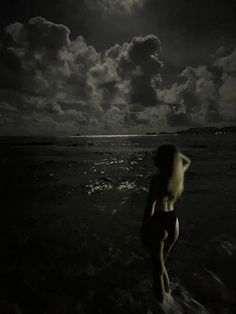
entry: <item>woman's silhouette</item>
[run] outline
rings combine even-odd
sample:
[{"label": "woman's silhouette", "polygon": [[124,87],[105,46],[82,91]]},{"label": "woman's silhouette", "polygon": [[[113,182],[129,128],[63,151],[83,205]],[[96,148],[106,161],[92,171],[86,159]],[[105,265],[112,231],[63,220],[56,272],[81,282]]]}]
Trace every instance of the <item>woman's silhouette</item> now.
[{"label": "woman's silhouette", "polygon": [[150,184],[147,205],[145,209],[142,224],[141,233],[142,239],[149,251],[151,258],[153,277],[153,287],[156,298],[160,303],[164,302],[166,293],[170,292],[169,280],[165,264],[166,259],[173,245],[177,239],[179,234],[179,222],[174,209],[174,205],[176,201],[181,195],[184,189],[184,175],[191,162],[190,159],[177,150],[175,146],[171,145],[161,145],[154,154],[154,163],[157,167],[158,171],[156,175],[152,176]]}]

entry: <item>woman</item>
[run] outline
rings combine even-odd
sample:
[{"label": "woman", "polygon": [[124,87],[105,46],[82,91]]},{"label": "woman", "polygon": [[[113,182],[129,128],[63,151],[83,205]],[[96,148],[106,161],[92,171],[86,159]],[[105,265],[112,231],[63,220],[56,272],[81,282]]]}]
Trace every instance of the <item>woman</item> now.
[{"label": "woman", "polygon": [[179,222],[174,209],[174,205],[176,201],[181,195],[184,189],[184,175],[191,162],[189,158],[184,155],[172,145],[161,145],[154,154],[154,162],[158,169],[158,173],[152,177],[149,189],[149,193],[146,208],[144,213],[141,231],[142,240],[147,247],[151,257],[153,276],[153,287],[156,298],[162,304],[165,300],[165,296],[170,290],[169,280],[165,264],[166,259],[174,243],[177,239],[179,234]]}]

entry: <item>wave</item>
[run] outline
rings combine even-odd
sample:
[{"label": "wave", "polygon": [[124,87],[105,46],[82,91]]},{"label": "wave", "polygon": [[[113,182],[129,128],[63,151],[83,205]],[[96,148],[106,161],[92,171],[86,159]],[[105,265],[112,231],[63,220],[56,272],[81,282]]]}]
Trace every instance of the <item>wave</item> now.
[{"label": "wave", "polygon": [[94,180],[92,180],[88,183],[82,186],[82,190],[83,188],[89,196],[90,195],[96,192],[103,192],[112,190],[127,191],[132,190],[130,191],[136,192],[140,192],[140,191],[144,192],[148,192],[148,187],[137,184],[134,180],[123,180],[116,182],[112,182],[114,181],[110,178],[106,177],[102,177]]}]

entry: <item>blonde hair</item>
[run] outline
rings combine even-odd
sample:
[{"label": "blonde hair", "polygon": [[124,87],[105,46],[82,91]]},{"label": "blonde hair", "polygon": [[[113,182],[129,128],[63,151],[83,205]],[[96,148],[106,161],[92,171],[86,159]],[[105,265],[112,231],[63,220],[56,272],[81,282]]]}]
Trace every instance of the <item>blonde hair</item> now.
[{"label": "blonde hair", "polygon": [[181,196],[184,190],[184,179],[183,162],[181,157],[178,152],[177,152],[174,157],[172,172],[170,177],[167,183],[167,193],[170,200],[175,201]]},{"label": "blonde hair", "polygon": [[183,162],[181,156],[175,146],[166,144],[168,145],[162,145],[157,149],[156,154],[154,158],[154,162],[158,168],[159,172],[159,189],[158,194],[162,197],[167,198],[170,200],[175,202],[182,194],[184,190],[184,179]]}]

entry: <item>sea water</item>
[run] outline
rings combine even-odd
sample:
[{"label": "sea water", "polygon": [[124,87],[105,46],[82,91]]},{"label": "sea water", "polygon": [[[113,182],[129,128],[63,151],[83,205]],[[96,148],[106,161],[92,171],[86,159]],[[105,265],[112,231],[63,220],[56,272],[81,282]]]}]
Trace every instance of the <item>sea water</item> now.
[{"label": "sea water", "polygon": [[[235,290],[235,224],[236,148],[234,135],[150,135],[142,136],[17,137],[1,137],[0,142],[0,162],[2,177],[1,189],[3,203],[1,217],[3,234],[1,238],[6,258],[1,261],[1,272],[4,279],[0,285],[3,292],[3,299],[18,305],[22,312],[47,313],[224,313],[233,313],[235,308],[234,294]],[[139,235],[142,217],[145,206],[150,178],[156,171],[152,159],[152,152],[160,145],[167,143],[174,144],[191,159],[192,163],[186,175],[184,193],[175,205],[180,224],[180,235],[167,260],[167,267],[171,283],[171,294],[164,305],[159,306],[152,294],[151,268],[148,254],[142,245]],[[31,296],[33,302],[28,299],[29,289]],[[10,288],[6,290],[6,282],[10,284]]]}]

